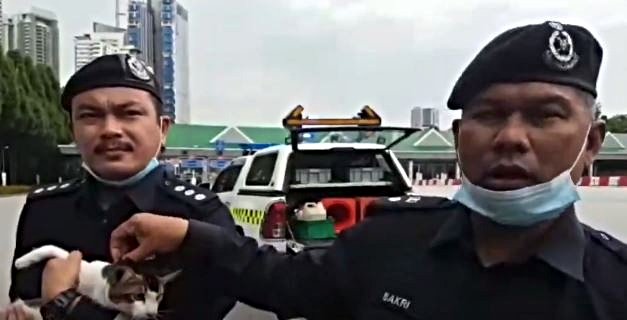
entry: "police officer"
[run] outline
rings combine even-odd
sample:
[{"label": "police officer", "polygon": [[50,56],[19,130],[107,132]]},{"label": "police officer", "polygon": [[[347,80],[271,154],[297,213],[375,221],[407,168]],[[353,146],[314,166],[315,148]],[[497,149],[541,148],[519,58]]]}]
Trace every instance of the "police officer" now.
[{"label": "police officer", "polygon": [[579,223],[573,204],[580,199],[575,184],[601,147],[605,131],[603,124],[595,120],[593,107],[603,50],[591,33],[582,27],[548,22],[514,28],[501,34],[483,48],[458,79],[448,102],[449,109],[462,109],[462,118],[454,123],[455,141],[464,182],[453,200],[413,195],[381,201],[373,217],[344,233],[323,255],[306,252],[289,257],[266,247],[259,248],[253,240],[235,236],[218,227],[196,221],[145,214],[135,215],[112,233],[111,251],[114,258],[141,259],[155,252],[179,251],[190,261],[209,266],[219,265],[223,274],[237,277],[227,291],[249,305],[273,311],[284,317],[304,316],[310,319],[579,319],[625,319],[627,312],[627,246],[607,234]]},{"label": "police officer", "polygon": [[[35,188],[28,196],[18,223],[14,260],[35,247],[51,244],[70,250],[79,250],[86,261],[97,260],[110,261],[109,237],[114,228],[137,212],[144,212],[197,220],[220,226],[230,231],[235,231],[235,226],[229,211],[213,193],[178,180],[156,158],[163,148],[170,124],[170,120],[162,115],[162,103],[159,86],[151,71],[135,56],[119,54],[100,57],[81,69],[70,78],[62,94],[62,106],[70,114],[74,139],[83,161],[85,176],[71,181]],[[11,273],[10,299],[14,300],[19,297],[24,300],[41,297],[46,303],[40,311],[48,319],[113,319],[116,314],[98,307],[86,299],[75,300],[80,296],[67,285],[67,275],[72,269],[65,261],[51,260],[45,270],[42,293],[42,267],[18,271],[13,267]],[[204,268],[176,264],[176,257],[156,257],[154,264],[166,273],[182,267],[184,271],[168,288],[161,307],[168,310],[159,319],[222,319],[236,302],[222,294],[223,279]],[[24,316],[20,310],[8,308],[6,318]]]}]

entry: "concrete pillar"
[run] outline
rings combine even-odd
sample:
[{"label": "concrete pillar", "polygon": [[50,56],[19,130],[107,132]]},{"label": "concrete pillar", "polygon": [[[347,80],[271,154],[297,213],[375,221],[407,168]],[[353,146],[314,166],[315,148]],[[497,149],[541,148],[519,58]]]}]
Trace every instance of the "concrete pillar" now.
[{"label": "concrete pillar", "polygon": [[591,162],[588,169],[589,176],[594,176],[594,162]]},{"label": "concrete pillar", "polygon": [[408,166],[408,175],[413,186],[415,180],[414,175],[414,164],[413,160],[410,160]]}]

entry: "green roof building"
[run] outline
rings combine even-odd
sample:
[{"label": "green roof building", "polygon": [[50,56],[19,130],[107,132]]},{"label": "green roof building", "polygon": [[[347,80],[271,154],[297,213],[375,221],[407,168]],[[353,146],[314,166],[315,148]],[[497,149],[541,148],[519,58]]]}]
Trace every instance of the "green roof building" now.
[{"label": "green roof building", "polygon": [[[223,143],[224,150],[221,156],[226,159],[241,156],[247,145],[254,144],[264,145],[277,144],[285,144],[289,132],[281,127],[220,126],[214,126],[179,124],[174,124],[168,134],[166,148],[165,157],[202,157],[210,159],[219,158],[216,148],[218,144]],[[414,172],[422,172],[422,178],[431,178],[444,172],[449,177],[459,176],[459,171],[455,162],[456,157],[453,134],[450,130],[440,131],[434,128],[417,132],[404,141],[396,145],[392,149],[411,175],[414,176]],[[594,175],[627,175],[627,134],[615,134],[607,132],[600,154],[597,157],[594,165],[586,170]],[[76,148],[72,145],[59,145],[62,153],[69,155],[78,155]],[[325,137],[321,137],[321,141],[326,141]]]}]

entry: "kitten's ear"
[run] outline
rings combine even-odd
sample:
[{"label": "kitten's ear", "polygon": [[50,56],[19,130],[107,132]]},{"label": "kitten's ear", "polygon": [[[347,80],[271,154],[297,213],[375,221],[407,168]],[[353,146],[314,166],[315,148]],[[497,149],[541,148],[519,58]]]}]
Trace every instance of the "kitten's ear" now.
[{"label": "kitten's ear", "polygon": [[166,284],[172,281],[178,277],[181,274],[182,270],[178,270],[173,272],[160,277],[159,276],[159,280],[162,284]]},{"label": "kitten's ear", "polygon": [[125,266],[110,264],[112,265],[105,266],[102,270],[102,274],[105,279],[111,284],[115,284],[120,282],[126,275],[133,272],[131,268]]}]

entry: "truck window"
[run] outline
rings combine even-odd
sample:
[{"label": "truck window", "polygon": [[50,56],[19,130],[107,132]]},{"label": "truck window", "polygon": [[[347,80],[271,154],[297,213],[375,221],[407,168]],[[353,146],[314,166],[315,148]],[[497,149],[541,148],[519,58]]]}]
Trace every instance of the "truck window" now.
[{"label": "truck window", "polygon": [[273,174],[276,162],[277,157],[277,153],[273,153],[271,154],[263,155],[255,157],[251,165],[248,175],[246,179],[246,185],[251,186],[267,186],[270,184]]},{"label": "truck window", "polygon": [[379,151],[348,151],[346,152],[334,151],[332,152],[318,152],[296,153],[292,154],[289,161],[291,170],[290,185],[295,186],[320,185],[347,184],[345,183],[368,185],[378,184],[383,185],[389,185],[398,182],[400,178],[398,173],[388,157],[383,153]]},{"label": "truck window", "polygon": [[241,165],[236,165],[234,166],[230,166],[224,169],[218,176],[215,181],[212,191],[215,193],[219,193],[233,191],[235,184],[243,166]]}]

